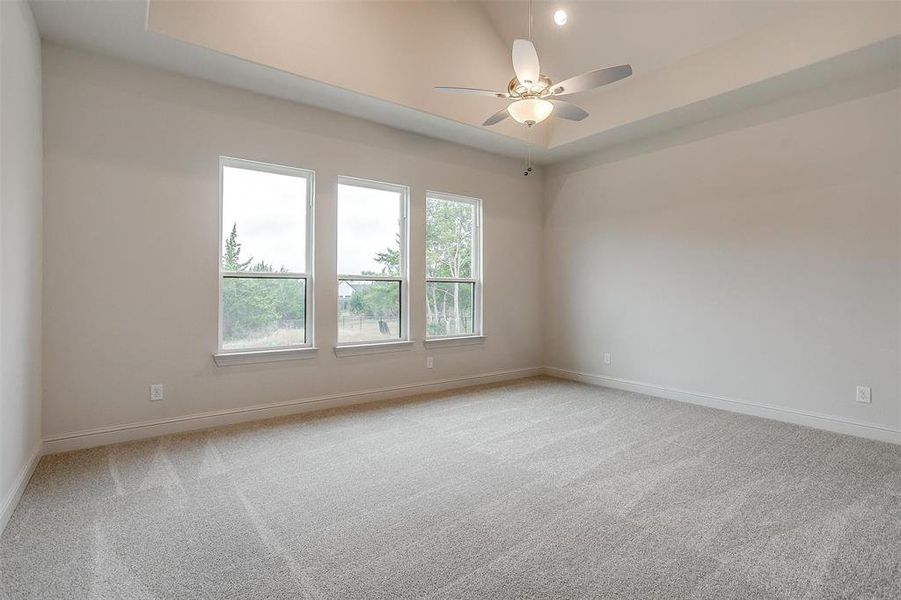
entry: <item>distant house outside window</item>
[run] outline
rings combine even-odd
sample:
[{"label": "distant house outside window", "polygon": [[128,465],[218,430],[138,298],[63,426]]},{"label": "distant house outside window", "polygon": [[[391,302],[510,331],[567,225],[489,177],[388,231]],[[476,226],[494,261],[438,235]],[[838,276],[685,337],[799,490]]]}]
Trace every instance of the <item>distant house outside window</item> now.
[{"label": "distant house outside window", "polygon": [[363,344],[407,340],[407,212],[409,193],[408,187],[345,177],[338,180],[338,345]]}]

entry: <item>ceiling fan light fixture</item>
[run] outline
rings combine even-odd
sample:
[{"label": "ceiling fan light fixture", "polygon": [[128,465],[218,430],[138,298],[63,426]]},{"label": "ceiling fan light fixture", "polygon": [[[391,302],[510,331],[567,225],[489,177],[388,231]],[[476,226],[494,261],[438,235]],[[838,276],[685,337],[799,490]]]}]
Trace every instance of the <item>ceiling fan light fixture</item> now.
[{"label": "ceiling fan light fixture", "polygon": [[515,101],[508,107],[508,111],[511,117],[519,123],[531,126],[541,122],[548,118],[551,114],[554,108],[553,104],[547,100],[535,98],[528,98]]}]

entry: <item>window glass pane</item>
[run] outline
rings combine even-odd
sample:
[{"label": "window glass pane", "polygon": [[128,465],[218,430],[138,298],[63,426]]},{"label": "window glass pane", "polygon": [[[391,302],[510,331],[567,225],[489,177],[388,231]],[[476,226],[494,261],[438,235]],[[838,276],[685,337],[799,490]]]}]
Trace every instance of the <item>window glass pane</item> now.
[{"label": "window glass pane", "polygon": [[473,264],[475,217],[475,204],[429,197],[426,204],[426,248],[427,276],[449,278],[473,278]]},{"label": "window glass pane", "polygon": [[306,343],[305,328],[305,279],[223,277],[222,282],[222,323],[223,349],[269,348],[274,347],[302,345]]},{"label": "window glass pane", "polygon": [[402,193],[398,191],[388,191],[346,184],[338,184],[338,274],[396,276],[400,274],[400,214]]},{"label": "window glass pane", "polygon": [[426,286],[427,302],[427,335],[432,336],[442,336],[465,335],[474,333],[474,297],[475,285],[471,283],[449,283],[427,282]]},{"label": "window glass pane", "polygon": [[228,166],[223,166],[222,183],[223,271],[289,272],[306,273],[306,234],[307,178]]},{"label": "window glass pane", "polygon": [[338,343],[349,343],[394,340],[401,338],[400,322],[401,314],[401,282],[391,281],[341,280],[339,284],[338,295]]}]

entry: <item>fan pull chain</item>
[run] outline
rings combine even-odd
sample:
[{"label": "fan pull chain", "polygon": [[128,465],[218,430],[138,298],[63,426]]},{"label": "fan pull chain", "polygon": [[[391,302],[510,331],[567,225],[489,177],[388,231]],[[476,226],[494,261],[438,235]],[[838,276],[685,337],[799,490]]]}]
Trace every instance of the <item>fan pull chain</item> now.
[{"label": "fan pull chain", "polygon": [[527,161],[526,168],[523,173],[524,176],[528,176],[532,171],[531,157],[532,149],[532,129],[529,127],[527,135]]},{"label": "fan pull chain", "polygon": [[[527,158],[526,167],[522,174],[527,177],[532,171],[531,157],[532,149],[532,125],[529,123],[527,131]],[[532,0],[529,0],[528,5],[528,38],[531,43],[532,39],[533,17],[533,10],[532,12],[533,5]]]}]

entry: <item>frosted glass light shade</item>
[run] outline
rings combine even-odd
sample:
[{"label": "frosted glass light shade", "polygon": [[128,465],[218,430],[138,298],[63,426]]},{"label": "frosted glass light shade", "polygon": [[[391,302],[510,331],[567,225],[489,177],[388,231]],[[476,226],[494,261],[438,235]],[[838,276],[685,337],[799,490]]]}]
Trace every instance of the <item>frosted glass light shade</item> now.
[{"label": "frosted glass light shade", "polygon": [[520,123],[528,125],[533,125],[541,122],[550,116],[554,107],[552,103],[543,99],[529,98],[513,102],[508,108],[508,112],[513,119]]}]

